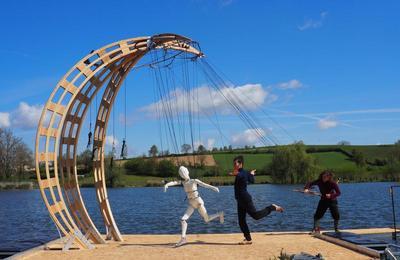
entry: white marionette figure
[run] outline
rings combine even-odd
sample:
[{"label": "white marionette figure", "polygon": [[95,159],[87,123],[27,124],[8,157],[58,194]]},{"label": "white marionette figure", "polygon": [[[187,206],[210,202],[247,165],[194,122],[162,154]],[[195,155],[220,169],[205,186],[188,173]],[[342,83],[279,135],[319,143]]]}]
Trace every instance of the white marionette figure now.
[{"label": "white marionette figure", "polygon": [[186,237],[187,225],[187,221],[193,213],[196,208],[199,213],[203,218],[206,223],[218,218],[222,224],[224,221],[224,213],[220,212],[216,214],[208,215],[207,211],[204,205],[204,202],[200,196],[198,192],[198,185],[202,187],[210,189],[216,192],[220,192],[218,188],[211,185],[205,183],[197,179],[190,179],[189,172],[187,168],[182,165],[179,169],[179,174],[184,181],[173,181],[166,184],[165,183],[164,190],[165,193],[169,187],[178,185],[182,184],[186,193],[189,205],[185,213],[181,218],[182,232],[182,236],[180,240],[175,246],[181,246],[187,242]]}]

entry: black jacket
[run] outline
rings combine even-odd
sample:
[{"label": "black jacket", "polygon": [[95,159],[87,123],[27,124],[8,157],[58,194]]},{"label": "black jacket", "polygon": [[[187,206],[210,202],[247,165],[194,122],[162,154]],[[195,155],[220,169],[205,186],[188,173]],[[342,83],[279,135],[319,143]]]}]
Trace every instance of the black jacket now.
[{"label": "black jacket", "polygon": [[235,197],[238,200],[247,198],[251,195],[247,192],[247,184],[250,183],[254,183],[254,176],[249,172],[243,169],[239,169],[239,171],[237,175],[236,176],[234,185]]}]

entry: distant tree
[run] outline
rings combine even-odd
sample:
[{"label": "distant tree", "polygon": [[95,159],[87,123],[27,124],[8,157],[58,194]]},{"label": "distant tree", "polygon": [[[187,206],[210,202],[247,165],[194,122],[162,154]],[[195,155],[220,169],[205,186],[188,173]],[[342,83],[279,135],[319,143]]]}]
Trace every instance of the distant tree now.
[{"label": "distant tree", "polygon": [[395,144],[396,145],[400,145],[400,139],[396,141]]},{"label": "distant tree", "polygon": [[152,157],[156,157],[158,153],[158,149],[156,145],[152,145],[149,151],[149,156]]},{"label": "distant tree", "polygon": [[183,144],[181,147],[181,152],[185,154],[189,153],[189,152],[191,149],[192,148],[190,144]]},{"label": "distant tree", "polygon": [[177,171],[177,167],[169,160],[160,160],[158,163],[158,172],[157,176],[162,177],[170,177],[175,176],[175,175]]},{"label": "distant tree", "polygon": [[198,149],[197,150],[199,154],[203,154],[207,151],[204,145],[199,145]]},{"label": "distant tree", "polygon": [[158,164],[156,159],[152,158],[153,159],[146,159],[144,163],[143,168],[141,171],[141,175],[150,176],[157,176],[158,172]]},{"label": "distant tree", "polygon": [[144,165],[145,159],[141,158],[133,158],[128,160],[127,160],[124,165],[125,170],[126,168],[126,173],[130,175],[143,175],[142,172],[144,168]]},{"label": "distant tree", "polygon": [[355,149],[353,149],[352,152],[353,160],[356,164],[358,167],[362,168],[366,166],[366,160],[364,154],[362,152]]},{"label": "distant tree", "polygon": [[15,136],[10,129],[0,129],[0,179],[7,179],[17,175],[21,176],[23,174],[25,166],[31,166],[33,162],[32,153],[25,143],[22,140],[22,139]]},{"label": "distant tree", "polygon": [[339,142],[338,141],[338,145],[343,146],[348,146],[352,144],[348,141],[343,140]]},{"label": "distant tree", "polygon": [[88,149],[87,149],[81,153],[77,156],[77,166],[81,168],[86,173],[88,173],[92,171],[92,151]]},{"label": "distant tree", "polygon": [[116,187],[119,185],[120,179],[120,173],[116,166],[115,168],[113,162],[114,158],[113,156],[114,156],[112,151],[111,151],[105,156],[106,170],[105,168],[106,182],[107,186],[112,187]]},{"label": "distant tree", "polygon": [[300,144],[278,147],[272,158],[272,162],[268,166],[266,172],[270,173],[275,182],[282,183],[304,183],[312,179],[316,176],[317,166],[315,158],[308,154],[306,152],[305,146]]},{"label": "distant tree", "polygon": [[25,167],[32,167],[33,165],[33,156],[32,152],[25,143],[22,142],[17,145],[16,150],[15,156],[16,158],[17,174],[20,179],[22,178],[25,171]]}]

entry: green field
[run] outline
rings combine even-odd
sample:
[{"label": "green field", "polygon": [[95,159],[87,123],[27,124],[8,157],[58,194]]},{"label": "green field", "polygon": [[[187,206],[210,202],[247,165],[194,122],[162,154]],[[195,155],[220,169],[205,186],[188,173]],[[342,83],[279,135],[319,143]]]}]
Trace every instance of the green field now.
[{"label": "green field", "polygon": [[[382,166],[374,165],[375,159],[386,159],[393,154],[394,150],[399,148],[393,145],[369,146],[312,145],[305,147],[309,155],[315,158],[319,169],[331,169],[344,181],[374,181],[392,179],[387,173],[387,166]],[[245,149],[222,152],[211,153],[219,169],[215,174],[219,176],[211,177],[215,173],[209,170],[213,167],[191,168],[191,178],[198,178],[208,183],[219,186],[224,185],[232,185],[234,181],[234,177],[226,175],[234,169],[232,163],[234,157],[240,154],[244,156],[246,170],[257,169],[258,171],[256,183],[272,183],[273,181],[269,175],[260,175],[263,174],[269,174],[269,172],[264,170],[271,162],[273,157],[273,153],[276,147],[263,147],[255,149]],[[133,187],[156,186],[162,186],[164,182],[178,179],[178,175],[166,178],[149,176],[126,175],[124,167],[118,166],[120,172],[116,187]],[[360,151],[367,160],[368,164],[363,168],[358,167],[352,159],[352,151],[355,149]],[[89,186],[93,185],[92,177],[85,177],[79,181],[84,186]],[[397,174],[398,170],[392,170],[393,174]]]},{"label": "green field", "polygon": [[[342,168],[351,168],[356,167],[355,163],[350,160],[348,156],[340,152],[321,152],[319,153],[311,153],[311,157],[312,156],[317,159],[317,163],[323,168],[333,169]],[[246,165],[248,169],[255,169],[260,170],[262,169],[271,162],[273,154],[269,153],[267,154],[243,154]],[[226,172],[232,171],[232,161],[235,156],[240,155],[239,154],[218,153],[220,154],[214,154],[214,158],[218,166],[222,168]]]},{"label": "green field", "polygon": [[[375,161],[375,159],[384,159],[389,157],[395,151],[396,147],[397,146],[391,145],[378,145],[380,146],[374,145],[367,145],[363,146],[343,146],[342,149],[349,153],[351,153],[354,149],[363,153],[366,159],[371,162]],[[397,149],[399,149],[398,146]]]},{"label": "green field", "polygon": [[[117,187],[135,187],[158,186],[163,186],[165,181],[179,180],[178,175],[176,178],[170,177],[166,178],[145,176],[127,175],[122,172],[119,178]],[[200,179],[205,182],[214,185],[218,186],[227,185],[233,185],[235,177],[227,175],[229,176],[207,177],[201,177]],[[86,177],[79,180],[80,185],[84,187],[93,187],[93,177]],[[256,176],[255,181],[256,184],[267,183],[271,183],[271,179],[270,176],[264,176]]]},{"label": "green field", "polygon": [[342,153],[338,152],[324,152],[320,153],[313,153],[310,155],[317,159],[317,164],[323,168],[331,169],[344,168],[349,168],[356,167],[355,163],[349,159],[349,157]]},{"label": "green field", "polygon": [[[164,178],[159,177],[145,176],[127,175],[122,172],[119,177],[118,183],[119,185],[117,186],[130,187],[135,187],[154,186],[161,186]],[[93,186],[93,177],[86,177],[84,178],[79,180],[79,183],[83,186]]]},{"label": "green field", "polygon": [[[245,163],[249,168],[254,169],[260,170],[264,168],[265,166],[271,162],[272,158],[272,154],[243,154]],[[214,159],[219,167],[225,172],[231,172],[233,168],[233,158],[240,154],[220,153],[218,154],[214,154]]]}]

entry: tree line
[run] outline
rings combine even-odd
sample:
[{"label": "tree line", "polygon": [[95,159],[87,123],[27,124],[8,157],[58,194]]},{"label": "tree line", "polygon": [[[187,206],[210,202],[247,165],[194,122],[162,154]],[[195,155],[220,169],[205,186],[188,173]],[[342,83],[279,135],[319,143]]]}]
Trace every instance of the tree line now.
[{"label": "tree line", "polygon": [[0,180],[21,180],[27,178],[23,175],[27,170],[33,166],[33,156],[32,152],[27,145],[23,142],[21,138],[15,136],[10,129],[4,129],[0,128]]}]

